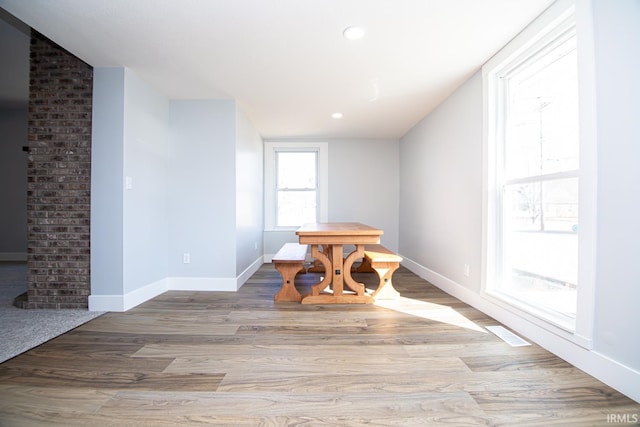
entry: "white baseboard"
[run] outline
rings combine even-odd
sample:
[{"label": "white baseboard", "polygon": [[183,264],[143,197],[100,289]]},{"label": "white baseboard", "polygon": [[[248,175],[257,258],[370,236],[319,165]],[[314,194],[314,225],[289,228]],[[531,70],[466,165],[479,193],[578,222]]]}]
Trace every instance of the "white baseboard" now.
[{"label": "white baseboard", "polygon": [[120,312],[125,311],[124,306],[124,297],[121,295],[89,295],[88,300],[88,311],[103,312],[109,311]]},{"label": "white baseboard", "polygon": [[0,261],[27,261],[27,253],[9,252],[0,252]]},{"label": "white baseboard", "polygon": [[154,282],[130,292],[122,295],[90,295],[88,299],[89,307],[89,311],[105,311],[124,312],[157,296],[167,291],[169,283],[168,279],[162,279],[162,280]]},{"label": "white baseboard", "polygon": [[264,264],[263,258],[262,256],[258,258],[238,276],[236,280],[236,290],[240,288],[255,272],[257,272],[260,267]]},{"label": "white baseboard", "polygon": [[236,278],[190,277],[169,277],[146,285],[128,293],[121,295],[90,295],[88,300],[89,304],[89,311],[108,311],[121,312],[126,311],[151,299],[167,291],[173,290],[192,291],[228,291],[235,292],[258,270],[263,263],[262,257],[260,257]]},{"label": "white baseboard", "polygon": [[230,291],[234,292],[237,291],[236,278],[224,278],[202,277],[171,277],[167,279],[169,284],[167,290],[194,291]]},{"label": "white baseboard", "polygon": [[470,305],[488,315],[576,367],[636,401],[640,403],[640,372],[585,347],[524,318],[450,279],[423,266],[402,255],[404,259],[402,265],[411,271],[447,293]]}]

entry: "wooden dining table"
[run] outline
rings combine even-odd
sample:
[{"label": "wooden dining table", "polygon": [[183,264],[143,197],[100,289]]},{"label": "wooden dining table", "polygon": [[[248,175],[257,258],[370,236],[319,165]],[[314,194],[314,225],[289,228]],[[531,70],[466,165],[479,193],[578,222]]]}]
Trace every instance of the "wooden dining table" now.
[{"label": "wooden dining table", "polygon": [[[351,275],[351,268],[354,262],[364,257],[365,244],[378,244],[384,231],[365,224],[354,222],[337,222],[335,223],[316,223],[303,225],[296,232],[300,244],[307,244],[311,246],[311,257],[321,263],[324,268],[324,275],[319,283],[312,286],[311,293],[302,298],[301,304],[374,303],[373,297],[367,294],[364,284],[356,282]],[[350,251],[345,258],[345,246],[355,246],[355,250]]]}]

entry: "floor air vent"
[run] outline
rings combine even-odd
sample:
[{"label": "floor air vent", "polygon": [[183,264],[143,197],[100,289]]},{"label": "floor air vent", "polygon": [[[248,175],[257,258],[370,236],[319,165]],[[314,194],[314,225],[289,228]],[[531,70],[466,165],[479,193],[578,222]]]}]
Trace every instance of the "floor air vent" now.
[{"label": "floor air vent", "polygon": [[487,326],[486,328],[491,332],[513,347],[527,346],[532,345],[510,331],[506,329],[502,326]]}]

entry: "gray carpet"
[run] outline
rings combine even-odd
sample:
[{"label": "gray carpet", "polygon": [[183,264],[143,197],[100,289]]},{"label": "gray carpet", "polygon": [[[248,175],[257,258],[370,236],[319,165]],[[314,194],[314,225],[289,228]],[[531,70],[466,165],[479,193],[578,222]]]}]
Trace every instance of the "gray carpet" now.
[{"label": "gray carpet", "polygon": [[26,263],[12,262],[0,262],[0,363],[24,352],[68,331],[104,313],[91,311],[76,309],[54,310],[30,310],[20,309],[13,306],[13,299],[27,290],[27,282]]}]

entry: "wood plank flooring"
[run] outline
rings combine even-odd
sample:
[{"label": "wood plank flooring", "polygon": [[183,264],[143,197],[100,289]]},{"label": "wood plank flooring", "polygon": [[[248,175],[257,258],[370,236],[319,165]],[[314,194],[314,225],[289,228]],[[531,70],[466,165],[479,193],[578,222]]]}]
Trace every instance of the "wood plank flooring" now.
[{"label": "wood plank flooring", "polygon": [[[401,301],[376,305],[306,305],[272,302],[281,279],[271,264],[266,264],[237,292],[168,292],[126,313],[109,313],[0,365],[0,426],[157,426],[224,425],[232,426],[323,425],[358,426],[362,425],[545,426],[553,425],[588,426],[606,425],[612,414],[640,417],[640,405],[537,346],[511,347],[483,328],[498,322],[449,296],[402,267],[394,274],[394,285],[402,294]],[[303,293],[319,276],[309,273],[298,277]],[[375,287],[375,274],[357,274],[357,279]]]}]

